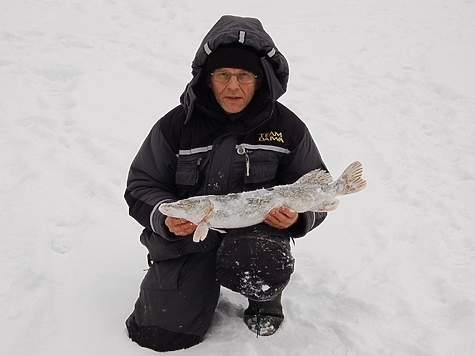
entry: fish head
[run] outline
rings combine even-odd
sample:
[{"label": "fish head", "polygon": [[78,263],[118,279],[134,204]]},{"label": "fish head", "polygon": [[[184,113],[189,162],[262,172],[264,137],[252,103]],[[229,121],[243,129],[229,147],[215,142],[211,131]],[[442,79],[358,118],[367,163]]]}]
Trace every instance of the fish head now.
[{"label": "fish head", "polygon": [[209,199],[197,197],[185,199],[176,202],[170,203],[164,203],[159,206],[159,211],[165,215],[176,218],[182,218],[186,220],[190,221],[196,224],[200,222],[209,214],[212,209],[212,205]]}]

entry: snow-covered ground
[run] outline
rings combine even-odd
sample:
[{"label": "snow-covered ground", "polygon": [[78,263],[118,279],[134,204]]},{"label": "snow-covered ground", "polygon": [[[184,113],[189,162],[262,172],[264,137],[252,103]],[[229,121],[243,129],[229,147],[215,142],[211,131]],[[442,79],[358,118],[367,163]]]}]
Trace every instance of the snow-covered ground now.
[{"label": "snow-covered ground", "polygon": [[368,187],[361,193],[341,198],[341,206],[317,229],[295,244],[296,271],[283,297],[286,321],[275,336],[256,338],[240,320],[247,300],[224,289],[211,330],[204,343],[176,355],[475,355],[475,120],[475,2],[458,0],[373,0],[211,1],[124,0],[94,1],[60,0],[1,0],[0,5],[0,273],[0,355],[155,355],[128,340],[123,322],[131,312],[146,265],[146,249],[137,241],[141,227],[128,215],[123,193],[129,164],[154,122],[175,105],[190,76],[190,63],[203,36],[222,14],[258,17],[291,64],[289,91],[280,99],[307,123],[331,172],[336,176],[353,160],[363,161]]}]

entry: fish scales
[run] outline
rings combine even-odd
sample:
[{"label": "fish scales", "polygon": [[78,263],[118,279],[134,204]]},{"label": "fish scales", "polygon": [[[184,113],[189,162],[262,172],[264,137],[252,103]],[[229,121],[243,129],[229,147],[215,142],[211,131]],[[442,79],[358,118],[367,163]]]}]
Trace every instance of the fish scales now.
[{"label": "fish scales", "polygon": [[356,161],[349,165],[338,179],[334,181],[328,172],[317,169],[306,174],[293,184],[276,186],[272,188],[222,195],[215,195],[197,196],[171,203],[164,203],[159,206],[159,211],[168,216],[185,219],[198,225],[192,240],[199,242],[205,238],[210,228],[225,233],[221,229],[251,226],[262,222],[269,210],[282,206],[286,206],[298,213],[309,211],[320,212],[332,211],[337,208],[339,202],[336,196],[355,193],[365,188],[366,182],[362,177],[363,170],[360,162]]}]

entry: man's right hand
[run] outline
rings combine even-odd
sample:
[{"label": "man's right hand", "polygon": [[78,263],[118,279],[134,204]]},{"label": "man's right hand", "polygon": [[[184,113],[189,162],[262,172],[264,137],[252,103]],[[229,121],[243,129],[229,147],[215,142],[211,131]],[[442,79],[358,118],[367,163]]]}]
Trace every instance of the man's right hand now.
[{"label": "man's right hand", "polygon": [[185,236],[191,234],[196,230],[197,226],[191,222],[184,219],[180,218],[167,217],[165,220],[165,224],[168,228],[170,232],[178,236]]}]

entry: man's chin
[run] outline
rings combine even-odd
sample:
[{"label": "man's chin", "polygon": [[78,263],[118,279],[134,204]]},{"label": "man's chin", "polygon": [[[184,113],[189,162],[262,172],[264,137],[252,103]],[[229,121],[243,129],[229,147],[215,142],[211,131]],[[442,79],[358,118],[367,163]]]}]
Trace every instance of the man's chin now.
[{"label": "man's chin", "polygon": [[227,99],[223,100],[222,106],[225,111],[230,114],[235,114],[240,112],[246,107],[243,103],[242,99],[236,100],[225,100]]},{"label": "man's chin", "polygon": [[242,111],[244,109],[240,107],[230,107],[228,106],[223,108],[226,113],[231,114],[236,114]]}]

